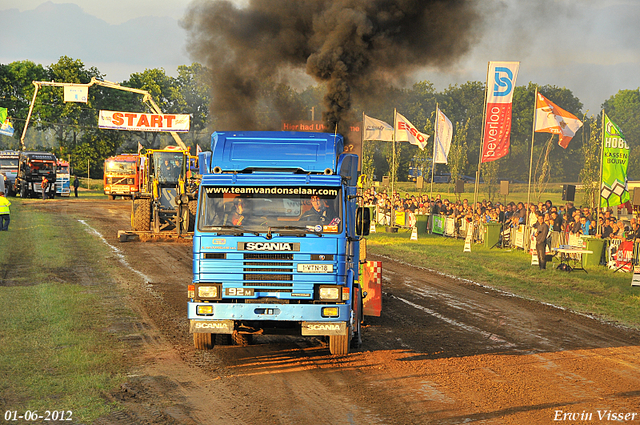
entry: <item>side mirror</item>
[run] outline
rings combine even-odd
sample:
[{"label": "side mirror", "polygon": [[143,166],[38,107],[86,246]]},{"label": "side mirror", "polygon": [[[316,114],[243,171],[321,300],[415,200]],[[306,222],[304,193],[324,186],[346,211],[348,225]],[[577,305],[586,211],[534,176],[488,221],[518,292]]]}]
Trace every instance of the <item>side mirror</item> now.
[{"label": "side mirror", "polygon": [[358,207],[356,211],[356,236],[365,236],[369,235],[370,225],[371,221],[370,216],[370,209],[366,207]]}]

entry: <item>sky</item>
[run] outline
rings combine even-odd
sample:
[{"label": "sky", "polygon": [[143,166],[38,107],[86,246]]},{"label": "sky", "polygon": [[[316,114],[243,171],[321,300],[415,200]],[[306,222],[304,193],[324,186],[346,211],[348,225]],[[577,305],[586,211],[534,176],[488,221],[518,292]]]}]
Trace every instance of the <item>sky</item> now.
[{"label": "sky", "polygon": [[[430,80],[438,90],[469,81],[486,81],[487,61],[521,61],[516,85],[532,83],[569,88],[584,103],[583,112],[598,114],[602,103],[620,90],[640,88],[640,0],[479,0],[479,5],[485,24],[478,29],[476,39],[468,53],[449,69],[422,69],[414,75],[414,81]],[[187,32],[177,23],[183,17],[191,0],[55,0],[0,0],[0,9],[3,25],[3,35],[0,39],[0,64],[28,59],[46,66],[56,62],[63,55],[82,60],[86,67],[96,66],[111,81],[121,82],[128,79],[130,74],[150,68],[163,68],[168,75],[177,76],[177,66],[193,63],[186,50]],[[60,12],[75,19],[70,23],[62,18]],[[65,23],[48,27],[52,20]],[[247,0],[235,0],[239,5]]]}]

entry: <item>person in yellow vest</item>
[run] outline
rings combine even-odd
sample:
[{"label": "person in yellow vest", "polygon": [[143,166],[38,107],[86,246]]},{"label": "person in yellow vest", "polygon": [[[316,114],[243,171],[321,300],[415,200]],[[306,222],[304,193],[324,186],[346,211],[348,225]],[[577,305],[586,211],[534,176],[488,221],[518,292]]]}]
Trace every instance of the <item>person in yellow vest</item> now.
[{"label": "person in yellow vest", "polygon": [[4,196],[4,192],[0,192],[0,231],[8,231],[10,220],[10,211],[9,207],[11,204],[9,200]]},{"label": "person in yellow vest", "polygon": [[43,175],[41,184],[43,200],[46,200],[47,198],[47,191],[49,186],[49,182],[47,178],[44,176]]}]

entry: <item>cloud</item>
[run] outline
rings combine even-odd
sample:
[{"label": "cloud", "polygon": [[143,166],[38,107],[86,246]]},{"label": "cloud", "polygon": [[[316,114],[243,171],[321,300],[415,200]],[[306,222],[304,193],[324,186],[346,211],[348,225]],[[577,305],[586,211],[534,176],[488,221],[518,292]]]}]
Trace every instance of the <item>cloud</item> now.
[{"label": "cloud", "polygon": [[88,67],[95,66],[112,81],[124,81],[132,72],[141,72],[148,68],[163,68],[170,75],[181,65],[190,63],[185,48],[185,33],[175,18],[143,17],[133,19],[118,25],[112,25],[96,17],[86,13],[76,4],[56,4],[47,2],[33,10],[21,12],[16,8],[3,11],[3,36],[0,62],[7,63],[19,60],[29,60],[46,66],[56,62],[64,55],[81,60]]}]

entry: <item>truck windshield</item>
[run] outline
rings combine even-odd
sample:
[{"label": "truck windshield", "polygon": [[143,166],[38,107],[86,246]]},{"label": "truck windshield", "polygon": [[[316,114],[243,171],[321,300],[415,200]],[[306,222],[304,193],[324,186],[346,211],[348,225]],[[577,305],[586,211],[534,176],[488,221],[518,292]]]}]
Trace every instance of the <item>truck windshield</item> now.
[{"label": "truck windshield", "polygon": [[55,171],[55,166],[54,162],[46,162],[39,160],[34,160],[29,163],[32,170],[34,171],[38,171],[42,173],[46,173]]},{"label": "truck windshield", "polygon": [[136,173],[135,164],[134,162],[114,161],[106,161],[106,167],[105,172],[113,174],[123,174],[130,175]]},{"label": "truck windshield", "polygon": [[198,230],[215,232],[225,230],[253,232],[288,232],[339,233],[342,228],[342,209],[340,205],[340,188],[275,186],[265,187],[228,187],[202,186],[200,212]]},{"label": "truck windshield", "polygon": [[0,169],[17,169],[18,167],[18,159],[17,157],[15,158],[0,158]]},{"label": "truck windshield", "polygon": [[156,171],[159,182],[163,184],[177,184],[181,174],[184,159],[182,152],[154,152],[153,156],[154,160],[154,167]]}]

